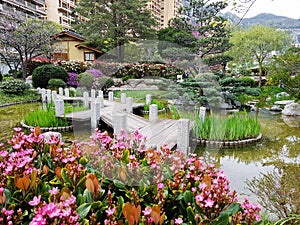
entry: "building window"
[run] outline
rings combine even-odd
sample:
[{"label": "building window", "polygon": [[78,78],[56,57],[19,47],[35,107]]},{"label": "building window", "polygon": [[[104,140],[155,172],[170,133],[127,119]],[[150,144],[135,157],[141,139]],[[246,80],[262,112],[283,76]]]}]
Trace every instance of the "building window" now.
[{"label": "building window", "polygon": [[95,56],[93,52],[85,52],[84,55],[84,61],[94,61],[95,60]]}]

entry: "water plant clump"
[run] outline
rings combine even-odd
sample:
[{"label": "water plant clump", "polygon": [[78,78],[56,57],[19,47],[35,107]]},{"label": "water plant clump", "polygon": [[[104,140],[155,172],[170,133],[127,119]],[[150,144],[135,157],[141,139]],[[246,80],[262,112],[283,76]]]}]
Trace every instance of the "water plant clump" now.
[{"label": "water plant clump", "polygon": [[242,112],[243,113],[238,113],[227,116],[223,116],[212,113],[211,115],[205,117],[204,121],[201,120],[198,114],[187,115],[184,117],[188,117],[192,120],[196,122],[193,130],[195,136],[204,140],[227,141],[233,141],[246,139],[255,138],[260,134],[260,125],[256,117],[250,115],[246,113]]},{"label": "water plant clump", "polygon": [[149,111],[150,105],[152,104],[156,104],[158,108],[158,110],[161,110],[165,108],[165,105],[166,103],[160,100],[152,99],[150,104],[146,104],[144,105],[144,109],[145,111]]},{"label": "water plant clump", "polygon": [[89,143],[79,143],[75,141],[66,149],[57,136],[53,136],[46,142],[38,127],[31,130],[30,135],[25,135],[20,128],[14,128],[15,134],[9,142],[11,146],[8,151],[0,144],[0,152],[1,157],[0,170],[0,224],[7,224],[126,224],[130,225],[139,224],[149,225],[168,224],[256,224],[260,219],[259,213],[260,209],[258,205],[252,204],[246,198],[242,203],[238,203],[237,194],[229,189],[229,182],[224,172],[218,170],[212,165],[207,165],[202,158],[194,155],[187,157],[165,146],[155,149],[145,147],[146,138],[137,131],[129,134],[123,132],[117,137],[111,137],[105,132],[95,131]]},{"label": "water plant clump", "polygon": [[29,112],[24,118],[24,123],[27,125],[31,126],[50,127],[61,127],[70,125],[66,118],[57,118],[55,112],[55,110],[50,107],[47,107],[47,110],[45,111],[42,109],[37,110],[32,112]]}]

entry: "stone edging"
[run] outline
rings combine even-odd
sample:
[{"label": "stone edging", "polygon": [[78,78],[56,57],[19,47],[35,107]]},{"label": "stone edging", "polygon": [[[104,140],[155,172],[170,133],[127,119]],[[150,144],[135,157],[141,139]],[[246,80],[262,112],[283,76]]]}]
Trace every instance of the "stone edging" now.
[{"label": "stone edging", "polygon": [[[141,114],[149,114],[149,111],[144,110],[140,111],[143,113]],[[160,110],[158,110],[158,113],[161,113],[166,111],[166,109],[164,108]]]},{"label": "stone edging", "polygon": [[200,146],[217,146],[221,148],[228,147],[239,147],[244,146],[246,145],[255,143],[261,140],[262,139],[262,135],[261,133],[255,138],[247,139],[235,141],[211,141],[198,139],[197,142]]},{"label": "stone edging", "polygon": [[[71,131],[73,130],[73,125],[69,125],[71,126],[57,127],[43,127],[39,128],[42,129],[40,130],[44,132],[47,131],[58,131],[62,132]],[[35,128],[34,126],[30,126],[25,124],[24,121],[21,121],[20,123],[23,128],[27,129],[31,129]]]},{"label": "stone edging", "polygon": [[22,104],[35,103],[40,101],[38,100],[30,100],[28,101],[14,102],[4,104],[0,105],[0,108],[11,106],[16,105]]}]

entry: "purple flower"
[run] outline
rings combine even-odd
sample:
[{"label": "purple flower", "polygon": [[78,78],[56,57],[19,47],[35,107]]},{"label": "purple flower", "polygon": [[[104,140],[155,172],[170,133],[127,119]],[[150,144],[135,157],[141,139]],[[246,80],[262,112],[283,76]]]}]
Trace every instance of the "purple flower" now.
[{"label": "purple flower", "polygon": [[73,73],[69,72],[68,75],[67,85],[69,86],[76,87],[79,85],[78,79],[78,75],[77,73]]},{"label": "purple flower", "polygon": [[86,72],[91,74],[95,77],[93,78],[98,78],[104,76],[104,73],[103,75],[102,71],[95,69],[88,69],[90,70],[86,70]]}]

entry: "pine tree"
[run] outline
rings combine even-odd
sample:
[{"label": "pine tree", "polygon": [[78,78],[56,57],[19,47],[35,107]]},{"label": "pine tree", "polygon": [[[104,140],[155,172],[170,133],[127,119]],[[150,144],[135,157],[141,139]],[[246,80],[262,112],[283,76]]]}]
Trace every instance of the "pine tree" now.
[{"label": "pine tree", "polygon": [[103,48],[108,46],[108,50],[116,47],[118,59],[121,63],[124,58],[124,44],[139,39],[153,38],[155,34],[155,30],[153,28],[155,25],[155,21],[151,16],[151,12],[145,8],[146,0],[81,0],[76,10],[76,12],[87,19],[83,21],[78,21],[74,26],[75,30],[83,35],[95,46],[92,47],[99,47]]}]

